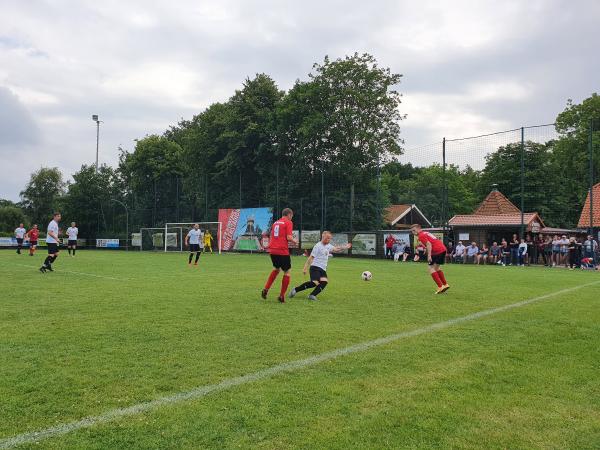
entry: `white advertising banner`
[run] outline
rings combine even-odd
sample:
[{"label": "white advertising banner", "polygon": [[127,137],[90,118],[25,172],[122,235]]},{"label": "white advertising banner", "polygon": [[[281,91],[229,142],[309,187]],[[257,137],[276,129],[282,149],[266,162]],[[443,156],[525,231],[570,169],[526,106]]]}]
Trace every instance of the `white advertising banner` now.
[{"label": "white advertising banner", "polygon": [[99,248],[119,248],[119,239],[96,239],[96,247]]}]

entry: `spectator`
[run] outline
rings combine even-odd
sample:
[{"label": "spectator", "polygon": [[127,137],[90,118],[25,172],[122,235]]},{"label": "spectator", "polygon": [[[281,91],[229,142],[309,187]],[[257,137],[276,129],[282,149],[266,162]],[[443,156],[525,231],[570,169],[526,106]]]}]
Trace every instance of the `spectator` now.
[{"label": "spectator", "polygon": [[447,248],[446,258],[446,262],[452,262],[452,256],[454,252],[454,246],[452,241],[448,241]]},{"label": "spectator", "polygon": [[403,256],[403,262],[406,262],[410,257],[411,252],[411,248],[409,244],[407,243],[406,243],[404,248],[402,258]]},{"label": "spectator", "polygon": [[394,242],[392,249],[393,254],[393,258],[396,263],[399,259],[400,255],[400,243],[396,242]]},{"label": "spectator", "polygon": [[497,264],[501,263],[501,249],[497,242],[495,240],[490,248],[489,257],[489,262],[492,264]]},{"label": "spectator", "polygon": [[506,239],[503,238],[501,242],[502,267],[503,266],[510,265],[511,251],[511,249]]},{"label": "spectator", "polygon": [[425,257],[425,252],[426,250],[422,243],[419,242],[418,246],[416,248],[414,259],[415,262],[423,261]]},{"label": "spectator", "polygon": [[552,266],[555,267],[560,264],[560,239],[558,236],[554,236],[552,240]]},{"label": "spectator", "polygon": [[519,247],[520,243],[517,234],[513,234],[510,244],[511,260],[510,264],[517,265],[519,264]]},{"label": "spectator", "polygon": [[552,266],[552,238],[549,236],[547,236],[543,244],[543,248],[544,264],[549,267]]},{"label": "spectator", "polygon": [[577,243],[575,238],[574,237],[570,237],[568,241],[567,247],[568,255],[568,264],[569,270],[573,270],[575,268],[577,261]]},{"label": "spectator", "polygon": [[581,261],[583,257],[583,244],[581,239],[579,239],[575,238],[576,244],[576,267],[580,267]]},{"label": "spectator", "polygon": [[560,260],[559,264],[562,265],[568,266],[568,257],[570,240],[568,239],[566,235],[563,235],[559,242],[560,248]]},{"label": "spectator", "polygon": [[472,242],[470,246],[466,248],[466,262],[469,263],[475,263],[477,259],[477,257],[479,253],[479,249],[476,243],[477,242]]},{"label": "spectator", "polygon": [[528,246],[524,239],[521,239],[519,244],[518,251],[518,265],[520,266],[524,266],[527,259]]},{"label": "spectator", "polygon": [[385,245],[386,251],[385,255],[386,259],[390,259],[393,258],[393,246],[395,242],[395,241],[394,237],[390,234],[385,240]]},{"label": "spectator", "polygon": [[456,263],[464,263],[464,261],[465,253],[466,249],[462,242],[463,241],[459,241],[454,250],[453,256],[455,264]]},{"label": "spectator", "polygon": [[581,261],[581,269],[592,269],[592,271],[595,267],[593,258],[589,257],[583,257]]},{"label": "spectator", "polygon": [[596,255],[598,252],[598,242],[594,239],[592,235],[588,235],[586,239],[583,244],[583,258],[592,258],[593,262],[596,263]]},{"label": "spectator", "polygon": [[479,251],[479,253],[477,259],[477,264],[481,264],[485,265],[488,259],[489,253],[490,251],[487,245],[487,244],[484,243]]},{"label": "spectator", "polygon": [[538,261],[536,261],[537,257],[537,247],[535,244],[533,239],[530,234],[527,234],[526,241],[525,241],[527,245],[527,256],[528,254],[527,263],[529,265],[534,264]]}]

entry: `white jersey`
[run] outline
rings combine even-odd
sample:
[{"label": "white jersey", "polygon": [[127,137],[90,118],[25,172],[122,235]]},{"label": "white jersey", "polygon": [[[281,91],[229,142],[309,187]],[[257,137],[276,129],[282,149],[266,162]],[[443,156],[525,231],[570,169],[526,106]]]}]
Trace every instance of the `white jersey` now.
[{"label": "white jersey", "polygon": [[58,237],[59,227],[58,228],[58,223],[54,220],[53,220],[48,224],[47,231],[46,243],[58,244],[57,240],[52,237],[51,237],[49,233],[52,232]]},{"label": "white jersey", "polygon": [[314,247],[311,253],[311,255],[314,259],[311,265],[326,270],[328,262],[331,252],[335,247],[331,244],[324,245],[319,241]]},{"label": "white jersey", "polygon": [[200,244],[200,240],[203,239],[203,234],[201,230],[200,229],[196,230],[195,229],[191,229],[188,233],[187,235],[189,244]]},{"label": "white jersey", "polygon": [[26,229],[21,227],[17,227],[14,232],[17,239],[23,239],[26,233]]},{"label": "white jersey", "polygon": [[69,227],[66,232],[68,237],[68,240],[77,240],[78,232],[78,228],[76,227]]}]

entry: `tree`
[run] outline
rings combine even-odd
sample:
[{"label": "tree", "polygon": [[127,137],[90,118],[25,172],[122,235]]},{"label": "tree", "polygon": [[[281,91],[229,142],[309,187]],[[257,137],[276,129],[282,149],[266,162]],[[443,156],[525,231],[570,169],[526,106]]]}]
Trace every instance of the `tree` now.
[{"label": "tree", "polygon": [[568,100],[566,109],[556,117],[556,129],[560,136],[555,142],[552,157],[554,168],[553,177],[562,193],[559,200],[561,204],[557,205],[557,221],[562,226],[575,227],[589,188],[590,179],[589,162],[589,140],[590,126],[593,122],[593,143],[594,141],[593,158],[594,164],[592,178],[597,183],[600,170],[600,96],[595,93],[580,104],[575,104],[572,100]]},{"label": "tree", "polygon": [[[295,173],[290,175],[292,186],[303,190],[297,194],[313,196],[315,187],[320,187],[319,179],[322,172],[326,172],[329,184],[334,190],[327,189],[326,196],[345,200],[337,202],[340,206],[328,208],[328,216],[349,217],[346,223],[353,224],[355,185],[363,189],[360,196],[377,194],[377,169],[394,156],[402,153],[399,122],[405,117],[398,112],[402,97],[395,89],[402,77],[378,66],[372,55],[355,55],[332,61],[327,56],[322,64],[315,64],[307,82],[297,82],[282,102],[278,111],[279,137],[282,149]],[[380,214],[377,210],[377,203],[385,207],[382,195],[372,209],[362,215],[371,219],[364,225],[368,228],[378,227]],[[349,209],[346,200],[351,201]]]},{"label": "tree", "polygon": [[151,223],[145,222],[144,226],[152,226],[173,220],[179,200],[177,193],[186,162],[183,157],[183,152],[180,145],[162,136],[151,135],[137,141],[135,149],[133,153],[122,152],[119,164],[119,172],[127,189],[130,192],[135,209],[152,209],[152,216]]},{"label": "tree", "polygon": [[5,206],[0,206],[0,232],[11,233],[11,236],[13,231],[18,225],[20,223],[28,224],[28,220],[22,209],[16,206],[12,205],[7,205]]},{"label": "tree", "polygon": [[[524,211],[529,212],[537,212],[550,224],[559,225],[564,221],[555,215],[561,208],[554,204],[555,198],[547,193],[560,191],[556,183],[555,168],[553,164],[552,157],[554,142],[540,143],[525,141],[524,146]],[[517,142],[501,146],[497,151],[486,156],[486,163],[479,182],[478,193],[482,198],[489,193],[493,185],[497,185],[498,190],[508,197],[517,207],[521,208],[521,144]]]},{"label": "tree", "polygon": [[80,170],[73,175],[73,182],[68,184],[68,190],[64,200],[64,207],[63,218],[66,223],[77,222],[81,237],[89,239],[97,238],[101,233],[107,232],[114,236],[120,231],[125,229],[124,223],[125,215],[119,206],[113,204],[112,199],[124,201],[124,187],[117,171],[105,165],[100,166],[98,170],[92,165],[83,165]]},{"label": "tree", "polygon": [[[443,167],[437,164],[427,167],[413,169],[408,178],[402,177],[386,172],[383,178],[386,190],[392,192],[393,203],[410,204],[416,204],[429,220],[436,225],[443,225],[446,219],[451,217],[456,214],[470,214],[481,199],[475,192],[475,183],[479,176],[478,172],[469,167],[462,170],[457,166],[451,165],[447,167],[444,175]],[[444,180],[446,180],[448,188],[448,198],[447,213],[448,217],[444,217]]]},{"label": "tree", "polygon": [[49,222],[53,212],[59,209],[61,199],[65,192],[65,183],[59,168],[41,168],[32,174],[28,183],[25,188],[20,194],[22,200],[22,204],[27,214],[34,223],[43,224]]}]

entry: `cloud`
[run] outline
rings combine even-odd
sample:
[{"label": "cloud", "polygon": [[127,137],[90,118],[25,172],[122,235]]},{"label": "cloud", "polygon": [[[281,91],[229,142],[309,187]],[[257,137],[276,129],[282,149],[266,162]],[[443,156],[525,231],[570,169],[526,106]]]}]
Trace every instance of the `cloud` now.
[{"label": "cloud", "polygon": [[[135,138],[161,132],[182,118],[188,118],[213,102],[226,100],[246,77],[263,72],[272,76],[282,89],[289,89],[297,78],[305,79],[313,64],[328,55],[334,58],[357,52],[371,52],[381,64],[405,75],[399,90],[405,94],[402,112],[409,113],[401,128],[408,150],[450,137],[485,133],[553,120],[569,98],[579,101],[598,89],[596,74],[600,72],[600,59],[595,57],[600,36],[600,2],[545,0],[496,2],[457,0],[449,4],[433,0],[409,1],[347,2],[342,0],[291,2],[268,0],[201,2],[190,0],[177,2],[103,1],[33,0],[29,2],[1,2],[0,17],[0,113],[7,117],[1,137],[0,196],[15,197],[29,177],[25,169],[20,183],[12,177],[15,169],[6,163],[6,142],[10,141],[11,152],[29,156],[38,165],[59,166],[67,175],[95,159],[95,127],[90,115],[99,114],[102,120],[100,139],[100,161],[116,165],[118,145],[131,149]],[[402,159],[425,160],[423,152],[408,153]]]},{"label": "cloud", "polygon": [[7,88],[0,86],[0,154],[4,156],[5,152],[15,154],[15,151],[24,146],[30,146],[40,142],[40,135],[39,130],[30,113],[15,94]]}]

